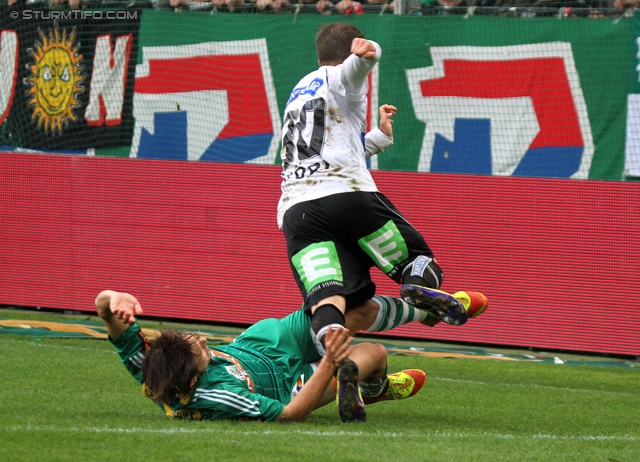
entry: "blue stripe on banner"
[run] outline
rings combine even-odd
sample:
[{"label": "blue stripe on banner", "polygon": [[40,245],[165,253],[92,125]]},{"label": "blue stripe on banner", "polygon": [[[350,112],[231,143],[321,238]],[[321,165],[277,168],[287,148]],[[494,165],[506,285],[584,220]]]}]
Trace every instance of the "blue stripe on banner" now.
[{"label": "blue stripe on banner", "polygon": [[439,134],[436,134],[434,144],[430,172],[451,173],[459,173],[491,175],[492,169],[491,134],[491,121],[487,119],[470,119],[456,118],[454,125],[455,141],[451,141]]},{"label": "blue stripe on banner", "polygon": [[231,162],[240,163],[249,161],[267,154],[273,137],[273,132],[268,134],[252,135],[232,138],[216,139],[203,154],[199,160],[203,161]]},{"label": "blue stripe on banner", "polygon": [[154,113],[154,134],[152,134],[145,128],[142,129],[139,146],[137,154],[137,158],[176,160],[188,160],[187,143],[187,111],[176,111],[169,113]]},{"label": "blue stripe on banner", "polygon": [[512,175],[516,176],[543,177],[568,178],[579,170],[584,150],[583,146],[575,147],[549,147],[529,149]]}]

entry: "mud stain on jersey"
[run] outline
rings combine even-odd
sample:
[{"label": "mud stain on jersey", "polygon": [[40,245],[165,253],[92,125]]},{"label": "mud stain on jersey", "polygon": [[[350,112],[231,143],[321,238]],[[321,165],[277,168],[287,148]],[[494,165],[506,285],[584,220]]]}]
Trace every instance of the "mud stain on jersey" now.
[{"label": "mud stain on jersey", "polygon": [[345,122],[344,118],[340,111],[336,108],[329,108],[328,112],[328,116],[330,120],[331,120],[337,124],[340,124]]},{"label": "mud stain on jersey", "polygon": [[331,146],[332,142],[332,138],[331,133],[332,128],[330,125],[326,125],[325,127],[324,144],[326,146]]}]

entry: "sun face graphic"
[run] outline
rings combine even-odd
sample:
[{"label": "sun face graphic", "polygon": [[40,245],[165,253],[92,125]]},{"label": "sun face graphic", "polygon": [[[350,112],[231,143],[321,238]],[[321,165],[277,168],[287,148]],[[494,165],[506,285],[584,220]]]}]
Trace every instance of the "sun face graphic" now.
[{"label": "sun face graphic", "polygon": [[75,28],[67,38],[66,28],[61,32],[56,28],[49,31],[48,35],[40,31],[42,43],[36,41],[35,48],[29,51],[34,60],[34,64],[28,66],[32,75],[25,80],[30,86],[28,93],[32,95],[29,103],[33,108],[32,120],[38,118],[38,126],[43,126],[45,131],[62,132],[63,126],[77,118],[73,111],[80,106],[77,99],[78,94],[83,91],[81,69],[80,64],[83,56],[78,53],[78,45],[74,44],[75,34]]}]

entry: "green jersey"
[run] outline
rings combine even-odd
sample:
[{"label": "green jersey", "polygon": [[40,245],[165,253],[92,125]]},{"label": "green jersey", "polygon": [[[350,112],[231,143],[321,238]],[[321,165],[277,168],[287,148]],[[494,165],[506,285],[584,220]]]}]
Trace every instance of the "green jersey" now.
[{"label": "green jersey", "polygon": [[[250,327],[230,344],[212,348],[210,362],[206,372],[184,398],[176,403],[159,405],[169,417],[214,420],[221,419],[243,420],[250,419],[275,420],[303,385],[313,373],[312,363],[321,359],[313,343],[310,328],[310,318],[300,310],[282,319],[265,319]],[[131,374],[142,386],[143,395],[152,398],[152,392],[145,387],[141,367],[148,341],[138,325],[134,324],[118,337],[110,340],[116,348],[122,362]]]}]

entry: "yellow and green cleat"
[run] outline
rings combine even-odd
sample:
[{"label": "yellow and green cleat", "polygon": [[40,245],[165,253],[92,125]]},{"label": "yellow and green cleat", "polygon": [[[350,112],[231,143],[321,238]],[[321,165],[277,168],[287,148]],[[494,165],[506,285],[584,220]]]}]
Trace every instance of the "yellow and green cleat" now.
[{"label": "yellow and green cleat", "polygon": [[426,380],[426,375],[423,371],[415,369],[408,369],[400,372],[388,375],[389,382],[387,390],[377,397],[368,398],[366,397],[362,399],[366,405],[388,400],[397,400],[406,399],[416,394],[422,387]]},{"label": "yellow and green cleat", "polygon": [[486,296],[479,292],[475,291],[460,291],[453,294],[456,299],[461,302],[467,311],[469,317],[472,318],[479,316],[488,308],[488,301]]}]

